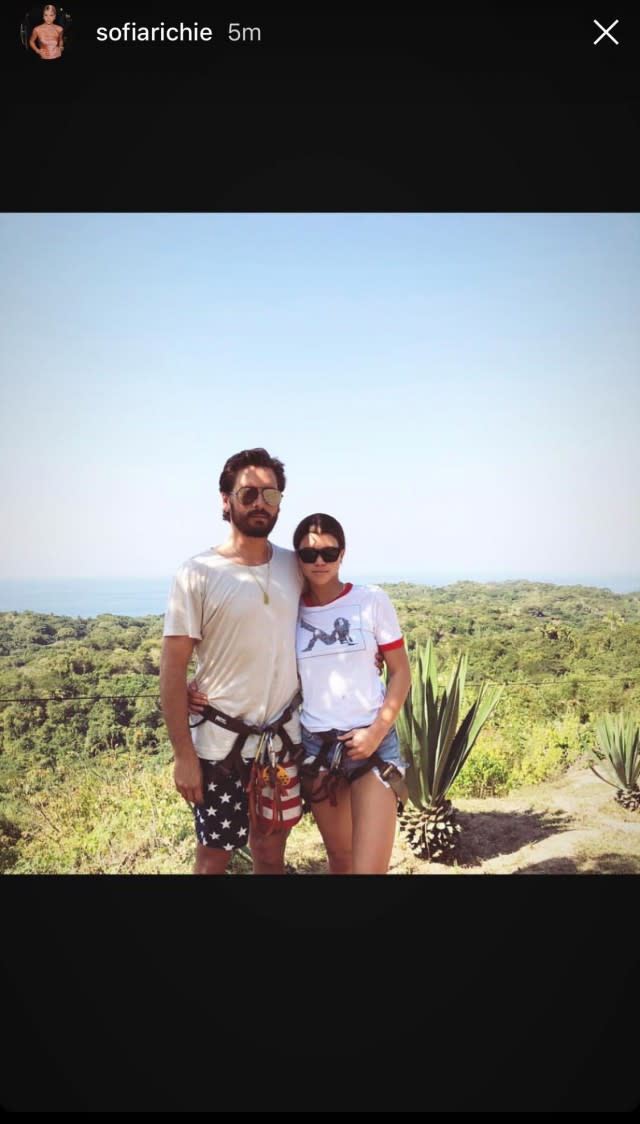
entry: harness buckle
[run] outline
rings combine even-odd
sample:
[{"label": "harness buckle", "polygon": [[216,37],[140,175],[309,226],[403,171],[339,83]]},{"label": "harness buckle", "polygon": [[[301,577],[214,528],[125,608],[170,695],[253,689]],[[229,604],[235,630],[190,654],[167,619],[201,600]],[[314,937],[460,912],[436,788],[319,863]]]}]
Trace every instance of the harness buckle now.
[{"label": "harness buckle", "polygon": [[334,773],[340,772],[341,768],[342,760],[344,753],[344,742],[337,740],[333,752],[332,760],[329,768],[329,772]]},{"label": "harness buckle", "polygon": [[402,811],[409,798],[408,786],[403,773],[393,762],[387,762],[384,768],[378,767],[378,771],[382,780],[387,783],[394,792],[398,801],[400,811]]},{"label": "harness buckle", "polygon": [[269,763],[272,769],[275,769],[277,764],[277,754],[274,745],[274,732],[270,730],[266,732],[266,756],[268,757]]},{"label": "harness buckle", "polygon": [[263,755],[263,750],[265,739],[266,733],[262,732],[259,734],[257,748],[255,753],[254,760],[257,764],[261,763]]}]

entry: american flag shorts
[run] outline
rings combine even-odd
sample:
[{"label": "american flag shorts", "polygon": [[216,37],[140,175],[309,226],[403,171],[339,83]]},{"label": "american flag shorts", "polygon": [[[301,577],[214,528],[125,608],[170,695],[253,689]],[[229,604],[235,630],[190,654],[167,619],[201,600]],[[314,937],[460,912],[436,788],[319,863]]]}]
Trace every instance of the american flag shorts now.
[{"label": "american flag shorts", "polygon": [[[276,830],[288,830],[300,821],[302,814],[302,799],[298,765],[290,760],[289,755],[285,754],[278,764],[284,768],[288,778],[280,791],[282,819],[282,827]],[[267,831],[273,819],[273,788],[265,784],[261,791],[261,811],[258,816],[258,828]]]},{"label": "american flag shorts", "polygon": [[[230,851],[247,845],[249,837],[249,817],[248,796],[239,778],[220,769],[219,762],[200,759],[203,781],[204,803],[194,806],[195,828],[198,842],[205,846]],[[281,762],[289,778],[282,794],[282,813],[285,831],[299,822],[302,814],[302,801],[297,766],[286,755]],[[269,786],[262,789],[263,820],[266,828],[273,817],[273,791]]]}]

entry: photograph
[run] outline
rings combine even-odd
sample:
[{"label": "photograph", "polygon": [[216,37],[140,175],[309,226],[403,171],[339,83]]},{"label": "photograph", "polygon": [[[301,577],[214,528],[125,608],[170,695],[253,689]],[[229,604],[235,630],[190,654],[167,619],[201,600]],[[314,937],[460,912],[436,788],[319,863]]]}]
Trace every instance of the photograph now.
[{"label": "photograph", "polygon": [[[637,317],[640,219],[634,214],[146,214],[4,216],[6,366],[16,374],[3,385],[7,492],[1,580],[2,868],[4,873],[459,874],[636,874],[640,872],[640,451],[635,436],[640,398]],[[57,253],[41,257],[48,239]]]}]

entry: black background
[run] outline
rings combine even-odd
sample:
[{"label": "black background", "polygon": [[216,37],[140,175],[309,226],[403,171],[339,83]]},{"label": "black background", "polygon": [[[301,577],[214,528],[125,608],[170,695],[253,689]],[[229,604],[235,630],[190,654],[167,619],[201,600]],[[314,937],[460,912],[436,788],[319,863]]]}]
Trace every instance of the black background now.
[{"label": "black background", "polygon": [[[618,48],[607,39],[593,47],[598,32],[590,13],[559,7],[509,10],[495,5],[460,13],[414,16],[399,10],[380,19],[333,10],[267,18],[244,8],[217,15],[214,7],[192,3],[179,5],[102,5],[88,15],[83,6],[68,6],[73,17],[70,49],[61,60],[43,62],[20,45],[18,32],[23,10],[18,4],[10,47],[9,198],[11,208],[43,210],[634,210],[637,201],[638,77],[640,58],[640,15],[616,8],[617,16],[598,17],[605,28],[618,17]],[[121,26],[127,20],[142,25],[197,22],[214,27],[214,44],[97,43],[97,26]],[[224,39],[229,22],[262,29],[261,43],[232,44]]]},{"label": "black background", "polygon": [[[451,877],[374,879],[4,878],[3,883],[4,1042],[0,1096],[6,1111],[634,1111],[640,1095],[635,1018],[638,967],[637,880],[623,877]],[[380,18],[325,8],[272,17],[244,7],[104,5],[91,14],[72,3],[70,47],[60,61],[43,63],[19,43],[19,26],[28,6],[3,7],[8,115],[5,144],[5,211],[32,211],[450,211],[637,211],[639,20],[624,7],[583,11],[561,7],[511,10],[505,5],[419,16],[389,7]],[[144,25],[200,21],[217,33],[214,46],[99,45],[95,27],[128,21]],[[225,44],[222,32],[231,21],[263,29],[262,43]],[[617,17],[619,48],[607,41],[594,48],[594,15],[606,27]]]}]

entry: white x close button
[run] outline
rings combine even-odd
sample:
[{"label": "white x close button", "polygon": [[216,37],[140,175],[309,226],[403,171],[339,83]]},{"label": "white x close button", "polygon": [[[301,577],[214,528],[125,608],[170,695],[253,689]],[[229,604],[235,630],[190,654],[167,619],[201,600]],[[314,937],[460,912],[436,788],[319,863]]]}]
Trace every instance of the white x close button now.
[{"label": "white x close button", "polygon": [[600,30],[602,32],[594,42],[594,46],[601,42],[605,37],[609,39],[617,46],[620,43],[610,33],[615,26],[620,22],[617,18],[608,28],[604,28],[602,24],[597,20],[594,19],[593,22]]}]

